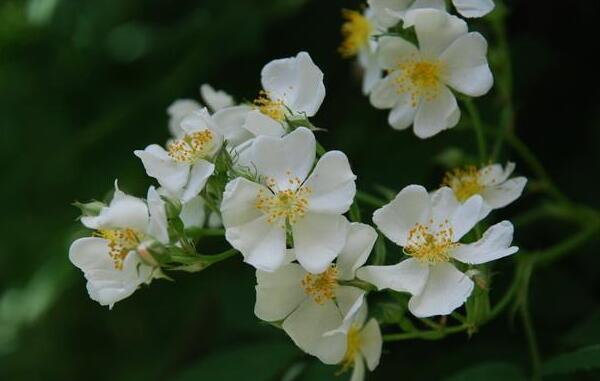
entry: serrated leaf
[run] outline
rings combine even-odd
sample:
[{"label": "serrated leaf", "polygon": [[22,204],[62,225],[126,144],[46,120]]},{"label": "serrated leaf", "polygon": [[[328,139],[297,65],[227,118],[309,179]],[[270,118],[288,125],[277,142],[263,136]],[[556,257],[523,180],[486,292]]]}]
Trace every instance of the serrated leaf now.
[{"label": "serrated leaf", "polygon": [[580,371],[587,371],[595,369],[600,369],[600,345],[593,345],[575,350],[577,351],[562,354],[550,359],[543,364],[543,373],[547,375],[560,374],[565,374],[574,373]]},{"label": "serrated leaf", "polygon": [[518,367],[510,363],[494,362],[490,362],[471,367],[463,370],[444,380],[447,381],[504,381],[508,380],[513,381],[525,381],[526,378]]}]

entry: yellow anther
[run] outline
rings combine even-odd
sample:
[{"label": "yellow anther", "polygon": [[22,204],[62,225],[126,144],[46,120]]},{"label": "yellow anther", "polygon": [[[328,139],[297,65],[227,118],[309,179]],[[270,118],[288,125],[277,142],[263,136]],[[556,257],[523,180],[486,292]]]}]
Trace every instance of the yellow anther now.
[{"label": "yellow anther", "polygon": [[295,224],[298,220],[304,216],[307,208],[311,191],[310,187],[300,187],[302,180],[297,177],[290,177],[288,183],[292,187],[288,189],[278,190],[275,180],[271,178],[266,178],[266,184],[272,191],[266,191],[262,189],[258,192],[255,205],[257,208],[268,216],[267,222],[271,224],[278,222],[285,228],[288,224],[291,225]]},{"label": "yellow anther", "polygon": [[362,345],[361,332],[361,327],[356,325],[352,325],[349,330],[347,334],[347,347],[346,352],[341,362],[342,367],[338,374],[344,373],[345,372],[354,366],[355,358],[360,355],[360,350]]},{"label": "yellow anther", "polygon": [[206,129],[202,131],[187,134],[183,137],[168,144],[167,148],[169,156],[178,162],[185,163],[192,163],[198,160],[207,158],[213,150],[214,134],[211,130]]},{"label": "yellow anther", "polygon": [[483,189],[483,187],[480,180],[483,173],[474,166],[469,166],[462,169],[455,169],[446,173],[441,186],[449,186],[454,192],[459,201],[464,202],[472,196],[481,193]]},{"label": "yellow anther", "polygon": [[109,254],[113,260],[115,269],[119,270],[123,270],[123,263],[129,252],[136,249],[140,242],[142,237],[142,233],[130,228],[125,228],[123,229],[101,229],[94,233],[94,236],[108,240]]},{"label": "yellow anther", "polygon": [[311,296],[316,303],[321,305],[335,297],[335,290],[338,284],[337,281],[338,271],[335,265],[330,265],[327,270],[320,274],[307,274],[300,283],[307,295]]},{"label": "yellow anther", "polygon": [[342,57],[351,57],[357,54],[361,48],[367,45],[372,31],[372,27],[370,21],[360,12],[344,9],[342,11],[342,17],[346,20],[342,25],[341,29],[343,40],[341,45],[338,50]]},{"label": "yellow anther", "polygon": [[261,90],[258,97],[253,102],[255,108],[257,109],[262,113],[277,121],[282,122],[285,118],[285,106],[282,100],[276,100],[272,99],[266,91]]},{"label": "yellow anther", "polygon": [[433,229],[429,226],[418,223],[409,231],[408,236],[407,243],[404,249],[405,254],[413,257],[423,263],[433,264],[450,261],[449,250],[459,245],[453,242],[453,228],[449,225],[448,221],[445,221],[439,224]]},{"label": "yellow anther", "polygon": [[420,98],[430,101],[436,98],[442,89],[442,85],[440,79],[444,66],[442,62],[438,60],[430,60],[410,58],[399,63],[397,70],[399,74],[395,77],[397,92],[401,94],[409,93],[411,97],[411,103],[413,107],[416,107]]}]

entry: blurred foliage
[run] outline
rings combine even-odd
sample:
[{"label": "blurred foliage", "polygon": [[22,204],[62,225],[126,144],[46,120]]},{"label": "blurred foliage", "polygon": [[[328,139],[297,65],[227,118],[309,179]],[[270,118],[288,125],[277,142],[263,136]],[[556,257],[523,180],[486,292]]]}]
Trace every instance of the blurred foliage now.
[{"label": "blurred foliage", "polygon": [[[475,153],[472,132],[462,126],[424,142],[407,132],[395,132],[386,125],[386,113],[375,111],[361,94],[354,66],[337,55],[341,7],[358,8],[358,1],[326,0],[207,0],[199,1],[115,0],[0,0],[0,160],[2,213],[0,223],[0,380],[257,380],[312,381],[336,379],[337,368],[324,366],[302,354],[281,332],[260,322],[253,316],[254,274],[236,258],[195,275],[177,274],[176,282],[157,281],[110,311],[87,299],[84,278],[67,260],[68,243],[83,233],[74,221],[78,211],[69,204],[101,197],[118,177],[124,190],[141,196],[150,182],[132,151],[167,138],[165,108],[177,97],[198,97],[198,85],[206,81],[243,99],[253,99],[259,88],[259,69],[269,60],[307,50],[325,73],[328,94],[315,123],[329,130],[321,140],[326,147],[345,150],[362,184],[378,184],[396,190],[411,182],[437,186],[446,167],[462,163]],[[566,5],[561,2],[510,2],[509,37],[514,63],[518,134],[534,149],[562,189],[574,199],[598,207],[600,89],[594,52],[588,40],[597,34],[598,3],[590,0]],[[550,380],[597,380],[600,373],[588,370],[599,361],[597,347],[583,351],[577,348],[600,344],[598,310],[600,256],[598,244],[590,244],[555,264],[536,273],[531,285],[531,308],[544,359],[552,359],[545,369]],[[524,335],[509,317],[502,317],[473,336],[454,336],[439,342],[403,342],[386,345],[380,367],[370,380],[517,380],[527,373],[528,361]],[[566,225],[541,219],[534,224],[517,228],[517,243],[531,250],[547,247],[570,232]],[[492,301],[510,281],[511,260],[505,260],[495,270]],[[511,217],[527,209],[537,195],[530,194],[495,217]],[[565,376],[563,364],[586,363]],[[216,239],[206,247],[217,252],[224,244]],[[480,102],[486,117],[490,96]],[[490,35],[484,24],[476,21],[473,26]],[[529,174],[518,160],[518,172]],[[516,159],[509,150],[501,158]]]}]

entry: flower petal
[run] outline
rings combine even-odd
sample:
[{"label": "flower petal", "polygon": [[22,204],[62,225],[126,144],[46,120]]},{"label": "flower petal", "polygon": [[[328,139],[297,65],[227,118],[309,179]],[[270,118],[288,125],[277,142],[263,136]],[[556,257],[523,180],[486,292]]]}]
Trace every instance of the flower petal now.
[{"label": "flower petal", "polygon": [[395,106],[393,107],[388,116],[388,122],[394,129],[398,130],[402,130],[407,128],[411,126],[414,122],[415,117],[416,113],[416,108],[412,106],[411,101],[411,94],[407,92],[402,94],[397,95],[398,100]]},{"label": "flower petal", "polygon": [[182,204],[181,212],[179,216],[183,223],[185,229],[194,228],[204,228],[206,221],[206,216],[205,203],[201,195],[193,198],[189,201]]},{"label": "flower petal", "polygon": [[406,245],[409,230],[414,227],[417,223],[424,223],[431,218],[431,210],[429,196],[426,190],[422,186],[416,185],[409,185],[403,189],[395,198],[395,199],[383,207],[375,211],[373,216],[373,220],[377,227],[386,237],[400,246]]},{"label": "flower petal", "polygon": [[231,147],[236,147],[254,136],[243,128],[247,116],[250,111],[252,111],[252,107],[245,105],[241,105],[239,106],[225,107],[214,113],[212,117],[217,131],[221,134]]},{"label": "flower petal", "polygon": [[342,214],[348,211],[353,201],[356,191],[356,175],[352,172],[348,159],[345,154],[339,151],[329,151],[321,157],[303,186],[310,191],[308,208],[311,212],[324,213]]},{"label": "flower petal", "polygon": [[414,295],[420,294],[425,286],[429,273],[429,265],[419,263],[416,259],[409,258],[395,265],[385,266],[366,266],[357,270],[357,277],[374,285],[380,290],[387,289],[391,289],[400,292],[407,292]]},{"label": "flower petal", "polygon": [[368,323],[363,328],[361,331],[361,352],[366,360],[368,368],[372,371],[379,365],[382,349],[383,341],[379,325],[375,319],[370,319]]},{"label": "flower petal", "polygon": [[374,84],[369,97],[370,102],[372,106],[378,109],[386,109],[393,108],[395,104],[399,101],[399,97],[396,90],[396,87],[393,81],[394,81],[395,75],[388,75],[382,79],[378,81]]},{"label": "flower petal", "polygon": [[473,18],[482,17],[489,13],[493,10],[495,6],[493,0],[453,0],[453,3],[458,13],[467,18]]},{"label": "flower petal", "polygon": [[208,84],[202,84],[200,88],[200,92],[203,99],[206,105],[214,112],[234,105],[234,101],[232,96],[221,90],[216,90]]},{"label": "flower petal", "polygon": [[379,66],[383,69],[390,70],[396,70],[401,62],[417,54],[418,50],[413,44],[400,37],[384,36],[379,39],[378,42],[377,54],[379,62]]},{"label": "flower petal", "polygon": [[168,227],[165,204],[165,203],[152,185],[148,190],[147,199],[149,214],[149,221],[147,231],[148,234],[162,243],[168,243],[169,241]]},{"label": "flower petal", "polygon": [[319,108],[325,96],[325,88],[323,82],[323,73],[314,63],[308,53],[301,52],[295,57],[274,60],[269,63],[262,69],[261,76],[262,85],[264,89],[273,100],[281,99],[294,113],[304,113],[309,117],[315,115]]},{"label": "flower petal", "polygon": [[285,131],[280,123],[274,120],[268,116],[262,113],[258,110],[253,110],[248,113],[243,126],[244,129],[249,132],[254,136],[267,136],[280,137],[284,135]]},{"label": "flower petal", "polygon": [[421,99],[417,107],[414,123],[414,130],[416,135],[423,139],[431,137],[444,130],[452,127],[456,117],[456,111],[458,108],[456,98],[446,86],[442,85],[437,96],[432,99]]},{"label": "flower petal", "polygon": [[412,297],[409,302],[408,307],[412,314],[419,318],[440,315],[447,315],[463,304],[471,294],[474,284],[472,280],[449,263],[440,263],[430,267],[429,276],[425,285],[421,293]]},{"label": "flower petal", "polygon": [[466,34],[468,30],[467,25],[463,20],[455,16],[453,16],[442,10],[436,9],[417,9],[409,12],[405,15],[404,24],[404,28],[408,28],[414,26],[417,37],[420,52],[432,58],[439,56],[450,44],[460,36]]},{"label": "flower petal", "polygon": [[486,58],[487,50],[487,42],[483,36],[475,31],[461,36],[452,43],[440,56],[440,60],[445,62],[444,81],[450,86],[457,91],[464,94],[475,97],[483,95],[489,91],[493,84],[493,77]]},{"label": "flower petal", "polygon": [[451,250],[450,255],[454,258],[464,263],[471,264],[479,264],[488,262],[516,253],[519,248],[510,246],[512,242],[514,229],[512,224],[508,221],[503,221],[492,226],[485,232],[480,240],[470,244],[463,244]]},{"label": "flower petal", "polygon": [[514,162],[508,162],[504,168],[501,164],[495,164],[489,165],[480,169],[479,174],[479,180],[482,185],[486,186],[490,186],[499,184],[507,180],[514,171],[516,166]]},{"label": "flower petal", "polygon": [[140,158],[148,176],[155,178],[159,183],[163,187],[171,194],[176,195],[180,194],[188,180],[190,168],[190,165],[186,163],[180,163],[172,159],[162,147],[155,144],[147,146],[144,150],[138,150],[134,151],[135,155]]},{"label": "flower petal", "polygon": [[335,293],[336,302],[345,321],[347,318],[362,323],[366,317],[367,310],[366,309],[366,305],[364,299],[365,295],[365,291],[356,287],[346,286],[337,286]]},{"label": "flower petal", "polygon": [[414,0],[368,0],[369,9],[371,9],[378,24],[386,28],[392,27],[398,23],[400,19],[398,13],[406,10],[413,1]]},{"label": "flower petal", "polygon": [[181,201],[185,203],[189,201],[200,193],[204,187],[209,178],[213,174],[215,167],[215,165],[205,160],[200,159],[193,164],[191,168],[188,182],[182,195],[181,196]]},{"label": "flower petal", "polygon": [[354,360],[354,363],[352,372],[351,377],[349,381],[364,381],[365,377],[365,366],[364,361],[361,356],[356,356]]},{"label": "flower petal", "polygon": [[210,156],[214,155],[220,148],[223,141],[223,137],[219,132],[219,128],[205,107],[204,109],[196,110],[184,118],[181,123],[181,128],[188,134],[209,130],[213,132],[213,139],[210,146],[210,151],[206,154]]},{"label": "flower petal", "polygon": [[365,64],[363,68],[364,70],[362,86],[362,91],[364,95],[368,95],[376,83],[382,78],[383,72],[379,66],[378,61],[376,54],[370,53],[360,56],[365,56]]},{"label": "flower petal", "polygon": [[301,285],[302,279],[306,275],[306,271],[297,264],[288,264],[273,272],[257,271],[256,302],[254,310],[255,314],[259,319],[270,322],[279,321],[284,319],[302,303],[307,297]]},{"label": "flower petal", "polygon": [[181,128],[180,124],[183,119],[194,111],[201,109],[202,107],[198,102],[192,99],[180,99],[175,101],[168,107],[167,112],[169,116],[169,124],[168,122],[169,130],[174,138],[180,138],[185,135],[185,131]]},{"label": "flower petal", "polygon": [[326,270],[331,263],[337,256],[343,248],[346,241],[347,231],[349,223],[344,216],[309,212],[292,226],[293,239],[295,252],[298,262],[308,271],[316,274],[321,273]]},{"label": "flower petal", "polygon": [[453,229],[453,237],[455,242],[459,241],[462,237],[472,229],[480,220],[481,210],[483,203],[483,199],[478,195],[474,195],[458,206],[449,218],[450,223]]},{"label": "flower petal", "polygon": [[501,208],[511,203],[520,197],[526,185],[527,181],[526,177],[516,177],[496,186],[486,187],[481,194],[486,204],[492,208],[495,209]]},{"label": "flower petal", "polygon": [[338,273],[338,278],[344,280],[349,280],[354,279],[355,275],[357,269],[365,264],[370,254],[377,239],[377,232],[371,226],[360,223],[351,223],[349,227],[348,234],[345,245],[338,257],[336,262]]}]

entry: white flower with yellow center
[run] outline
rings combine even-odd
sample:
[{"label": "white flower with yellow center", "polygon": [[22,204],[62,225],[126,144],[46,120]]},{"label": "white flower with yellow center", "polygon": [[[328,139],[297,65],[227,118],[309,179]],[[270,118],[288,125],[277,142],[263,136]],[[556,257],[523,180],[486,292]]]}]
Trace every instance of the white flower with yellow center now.
[{"label": "white flower with yellow center", "polygon": [[341,151],[331,151],[324,154],[313,168],[316,152],[316,142],[313,133],[305,128],[301,127],[281,138],[258,136],[251,148],[249,161],[262,182],[258,183],[244,178],[236,178],[227,184],[223,197],[221,212],[227,239],[231,245],[242,253],[246,262],[261,270],[274,271],[283,264],[287,245],[294,248],[296,257],[306,270],[316,273],[324,272],[344,245],[346,238],[347,221],[343,215],[350,207],[356,190],[355,182],[356,176],[352,173],[347,157]]},{"label": "white flower with yellow center", "polygon": [[[378,21],[385,27],[391,27],[397,24],[399,21],[404,19],[409,12],[418,9],[437,9],[442,11],[446,11],[446,4],[445,0],[368,0],[368,4],[373,11]],[[458,13],[467,18],[473,18],[482,17],[491,12],[494,8],[494,2],[491,0],[453,0],[452,2]]]},{"label": "white flower with yellow center", "polygon": [[410,185],[403,189],[394,200],[374,213],[373,221],[385,236],[403,248],[405,254],[410,257],[395,265],[387,266],[367,266],[356,272],[359,278],[375,285],[380,289],[387,288],[412,294],[408,307],[415,316],[424,317],[449,314],[464,303],[471,293],[474,285],[473,281],[454,266],[453,261],[469,264],[481,264],[513,254],[518,251],[518,247],[511,247],[513,227],[510,222],[504,221],[492,226],[484,233],[482,238],[474,243],[463,244],[458,241],[473,228],[479,219],[483,201],[480,195],[472,196],[463,203],[459,202],[451,189],[444,187],[430,194],[422,186]]},{"label": "white flower with yellow center", "polygon": [[388,71],[388,75],[376,83],[370,95],[370,101],[375,108],[391,109],[388,118],[389,124],[396,129],[405,129],[414,124],[414,133],[421,138],[427,138],[456,125],[460,118],[460,111],[455,97],[449,87],[465,95],[476,97],[487,93],[493,83],[493,78],[486,59],[487,43],[483,36],[476,32],[468,33],[466,24],[463,20],[434,9],[419,9],[406,14],[405,27],[414,26],[419,44],[419,48],[400,37],[385,36],[379,40],[378,55],[380,66]]},{"label": "white flower with yellow center", "polygon": [[447,173],[444,178],[443,185],[452,188],[457,198],[460,202],[464,202],[472,196],[477,194],[481,196],[483,200],[480,219],[485,218],[492,210],[504,207],[516,200],[522,193],[527,181],[526,177],[517,177],[509,179],[509,177],[515,169],[515,163],[509,162],[504,169],[500,164],[489,165],[479,169],[474,166],[469,166],[463,169],[456,169]]},{"label": "white flower with yellow center", "polygon": [[167,221],[164,203],[154,188],[149,187],[147,201],[128,195],[119,190],[115,181],[115,193],[109,205],[101,210],[98,216],[87,216],[80,219],[86,227],[96,230],[93,236],[76,240],[70,247],[69,258],[73,264],[82,270],[87,281],[87,288],[90,298],[103,305],[107,305],[111,308],[115,303],[128,297],[141,285],[151,281],[155,272],[153,267],[142,258],[148,258],[147,245],[153,242],[168,243]]},{"label": "white flower with yellow center", "polygon": [[[354,280],[356,270],[365,263],[377,237],[377,233],[368,225],[353,223],[348,230],[347,241],[339,254],[336,264],[329,265],[322,273],[310,273],[297,263],[287,263],[274,272],[257,271],[256,301],[255,313],[258,318],[270,322],[282,322],[282,328],[302,350],[317,357],[326,364],[338,364],[343,360],[346,353],[347,344],[345,335],[335,334],[324,335],[328,332],[338,329],[343,325],[345,317],[353,314],[363,302],[364,291],[355,287],[344,285],[344,281]],[[294,257],[288,253],[287,261]]]},{"label": "white flower with yellow center", "polygon": [[206,109],[201,109],[184,118],[181,125],[186,134],[179,139],[170,141],[167,145],[167,150],[156,144],[150,145],[143,150],[136,150],[134,154],[141,159],[146,171],[149,176],[154,177],[169,195],[180,200],[184,203],[197,196],[214,170],[214,165],[210,161],[220,148],[223,139],[211,117]]}]

